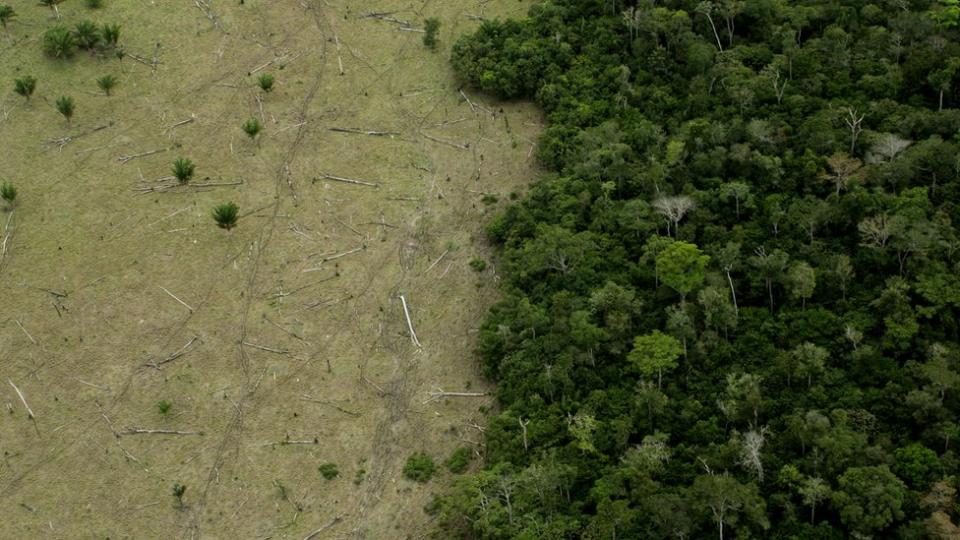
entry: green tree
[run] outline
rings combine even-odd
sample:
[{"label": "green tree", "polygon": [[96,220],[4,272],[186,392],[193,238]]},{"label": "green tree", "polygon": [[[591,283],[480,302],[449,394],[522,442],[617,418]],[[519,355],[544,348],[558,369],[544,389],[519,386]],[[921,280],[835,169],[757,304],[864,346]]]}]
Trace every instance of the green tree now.
[{"label": "green tree", "polygon": [[178,158],[173,162],[172,169],[173,174],[180,184],[186,184],[194,176],[196,167],[194,163],[189,159],[185,158]]},{"label": "green tree", "polygon": [[865,537],[871,536],[882,531],[904,516],[903,507],[907,492],[906,485],[885,465],[879,466],[857,467],[847,469],[838,480],[838,486],[832,497],[832,504],[839,514],[841,521],[853,531]]},{"label": "green tree", "polygon": [[99,88],[104,91],[107,96],[110,96],[112,89],[117,85],[117,80],[115,76],[108,74],[101,77],[96,81]]},{"label": "green tree", "polygon": [[658,330],[655,330],[649,334],[635,337],[632,351],[628,354],[628,359],[641,374],[647,377],[657,374],[658,389],[662,387],[662,375],[664,370],[676,369],[677,361],[683,352],[682,344],[674,337],[663,333]]},{"label": "green tree", "polygon": [[17,190],[15,186],[11,183],[7,182],[3,182],[0,186],[0,197],[7,203],[8,207],[12,209],[14,205],[16,198],[17,194]]},{"label": "green tree", "polygon": [[272,91],[275,83],[275,78],[273,74],[264,73],[259,76],[257,80],[259,86],[263,91],[268,93]]},{"label": "green tree", "polygon": [[656,256],[656,270],[664,284],[678,292],[683,299],[691,292],[702,285],[705,279],[707,265],[710,259],[707,255],[703,254],[696,245],[686,242],[678,241],[672,243]]},{"label": "green tree", "polygon": [[239,207],[233,202],[220,203],[215,207],[212,214],[218,226],[229,231],[237,224],[239,216]]},{"label": "green tree", "polygon": [[85,50],[93,51],[100,42],[101,37],[99,27],[94,23],[90,21],[79,21],[75,26],[73,33],[78,47]]},{"label": "green tree", "polygon": [[829,483],[818,477],[804,479],[798,490],[804,505],[810,507],[810,523],[815,524],[815,511],[818,504],[829,499],[831,492]]},{"label": "green tree", "polygon": [[66,58],[72,56],[77,46],[76,40],[73,34],[70,30],[63,26],[58,25],[47,30],[43,36],[43,49],[46,54],[55,58]]},{"label": "green tree", "polygon": [[24,75],[24,76],[16,78],[14,82],[15,83],[14,88],[16,93],[24,97],[29,101],[35,90],[36,86],[36,79],[29,75]]},{"label": "green tree", "polygon": [[829,357],[829,352],[824,348],[809,342],[804,342],[793,349],[792,354],[798,363],[799,373],[802,376],[806,376],[809,388],[811,387],[813,375],[822,373],[826,365],[826,361]]},{"label": "green tree", "polygon": [[178,482],[173,484],[172,492],[174,496],[177,500],[179,509],[184,509],[183,499],[187,486]]},{"label": "green tree", "polygon": [[942,470],[937,454],[932,450],[919,443],[913,443],[894,451],[894,470],[898,477],[902,478],[912,487],[918,491],[925,492],[932,482],[937,479]]},{"label": "green tree", "polygon": [[56,100],[55,105],[58,112],[63,115],[69,125],[75,110],[75,102],[70,96],[61,96]]},{"label": "green tree", "polygon": [[425,483],[430,480],[434,473],[436,468],[434,461],[431,457],[423,453],[416,453],[409,457],[403,469],[404,476],[409,479],[413,480],[420,483]]},{"label": "green tree", "polygon": [[102,28],[101,32],[102,40],[105,46],[113,48],[117,47],[120,35],[121,29],[120,25],[115,23],[105,23]]},{"label": "green tree", "polygon": [[16,15],[14,8],[8,5],[0,5],[0,26],[6,29],[8,24]]},{"label": "green tree", "polygon": [[242,128],[251,140],[257,140],[259,144],[259,142],[257,138],[262,130],[262,124],[255,118],[250,118],[243,123]]},{"label": "green tree", "polygon": [[693,504],[707,509],[712,520],[717,528],[720,540],[726,539],[727,528],[738,526],[743,518],[764,530],[769,529],[769,522],[765,514],[766,506],[756,486],[752,484],[742,484],[727,473],[719,474],[709,473],[697,477],[691,487]]},{"label": "green tree", "polygon": [[430,17],[425,20],[425,33],[423,37],[423,42],[425,46],[432,50],[436,49],[438,45],[437,35],[440,27],[440,20],[435,17]]},{"label": "green tree", "polygon": [[801,299],[802,309],[805,309],[807,300],[812,296],[816,285],[816,274],[814,269],[806,262],[801,261],[793,264],[789,270],[787,276],[787,280],[790,285],[790,293],[792,297]]},{"label": "green tree", "polygon": [[740,221],[742,209],[753,207],[753,198],[749,184],[742,181],[734,181],[722,185],[719,192],[720,196],[724,199],[728,201],[732,199],[735,204],[735,212],[737,221]]},{"label": "green tree", "polygon": [[749,260],[750,264],[758,271],[765,282],[769,298],[769,309],[772,314],[774,310],[774,303],[773,284],[781,278],[786,267],[789,261],[789,255],[782,250],[776,249],[768,253],[762,245]]},{"label": "green tree", "polygon": [[949,91],[952,86],[958,67],[960,67],[960,59],[949,59],[943,68],[937,70],[931,71],[927,78],[928,83],[939,93],[938,102],[938,111],[942,111],[944,102],[944,94]]}]

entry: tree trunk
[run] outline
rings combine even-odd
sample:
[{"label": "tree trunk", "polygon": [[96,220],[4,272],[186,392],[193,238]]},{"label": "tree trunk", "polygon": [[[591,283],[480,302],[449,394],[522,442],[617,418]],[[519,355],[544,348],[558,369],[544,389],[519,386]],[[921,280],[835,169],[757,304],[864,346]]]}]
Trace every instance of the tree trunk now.
[{"label": "tree trunk", "polygon": [[942,111],[943,109],[943,104],[944,90],[941,89],[939,93],[939,106],[938,111]]},{"label": "tree trunk", "polygon": [[815,520],[815,504],[811,504],[811,510],[810,519],[811,524],[814,524]]},{"label": "tree trunk", "polygon": [[731,275],[728,270],[726,273],[731,290],[732,298],[733,303],[735,311],[735,315],[738,316],[738,306],[736,294],[734,286]]},{"label": "tree trunk", "polygon": [[658,390],[662,390],[662,368],[658,368]]},{"label": "tree trunk", "polygon": [[772,279],[767,278],[766,280],[767,284],[769,300],[769,307],[771,314],[773,314],[774,308],[774,299],[772,289]]}]

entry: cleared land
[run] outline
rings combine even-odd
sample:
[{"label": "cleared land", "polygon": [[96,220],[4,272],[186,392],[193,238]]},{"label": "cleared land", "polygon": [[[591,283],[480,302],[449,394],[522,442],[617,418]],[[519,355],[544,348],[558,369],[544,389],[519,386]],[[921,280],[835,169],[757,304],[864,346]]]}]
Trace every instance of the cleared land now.
[{"label": "cleared land", "polygon": [[[495,268],[476,273],[467,263],[484,255],[480,231],[496,204],[528,183],[533,174],[532,144],[541,121],[533,107],[461,96],[447,62],[451,41],[485,17],[522,13],[530,2],[269,0],[224,1],[108,1],[100,11],[69,1],[59,9],[67,26],[83,19],[121,23],[127,59],[97,58],[82,51],[67,61],[42,57],[39,36],[56,22],[49,9],[15,1],[19,17],[0,38],[0,82],[7,87],[0,104],[0,175],[20,188],[16,210],[0,213],[0,404],[0,475],[0,538],[91,538],[418,537],[431,529],[422,508],[442,481],[418,485],[401,477],[407,456],[422,450],[440,462],[460,446],[474,447],[487,398],[430,399],[431,390],[485,392],[471,356],[476,327],[495,296]],[[240,225],[229,233],[213,226],[211,207],[230,199],[241,207]],[[442,19],[440,51],[425,50],[418,29],[427,15]],[[181,155],[197,163],[197,174],[187,187],[172,185],[170,164]],[[12,92],[12,79],[24,73],[38,77],[37,93],[29,103]],[[70,127],[52,107],[59,95],[72,95],[78,104]],[[266,126],[259,144],[249,141],[239,126],[253,116]],[[97,89],[95,79],[112,72],[120,82],[109,98]],[[264,95],[254,83],[261,72],[276,75],[276,89]],[[183,509],[178,509],[171,488],[177,482],[187,485]],[[325,481],[317,467],[336,463],[340,476]],[[401,295],[421,347],[411,337]],[[336,129],[391,132],[372,135]]]}]

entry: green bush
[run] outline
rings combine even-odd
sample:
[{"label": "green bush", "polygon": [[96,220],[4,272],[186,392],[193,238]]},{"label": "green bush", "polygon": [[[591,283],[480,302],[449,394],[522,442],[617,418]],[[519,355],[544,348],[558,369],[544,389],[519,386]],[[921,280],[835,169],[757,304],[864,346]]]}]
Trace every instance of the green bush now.
[{"label": "green bush", "polygon": [[9,21],[16,16],[14,8],[8,5],[0,5],[0,26],[6,28]]},{"label": "green bush", "polygon": [[29,100],[36,88],[36,79],[28,75],[24,75],[26,76],[15,78],[15,92]]},{"label": "green bush", "polygon": [[172,407],[172,403],[167,400],[160,400],[156,405],[159,412],[163,415],[167,415],[170,411]]},{"label": "green bush", "polygon": [[75,110],[75,102],[70,96],[62,96],[57,99],[55,104],[57,111],[63,115],[67,121],[68,125],[69,125]]},{"label": "green bush", "polygon": [[100,78],[96,81],[99,88],[104,91],[107,96],[111,96],[111,90],[117,85],[117,80],[115,76],[109,74]]},{"label": "green bush", "polygon": [[275,79],[274,75],[269,74],[265,73],[258,76],[258,85],[264,92],[268,92],[272,91],[274,85]]},{"label": "green bush", "polygon": [[77,42],[74,35],[65,26],[59,25],[49,29],[44,33],[42,41],[44,52],[49,56],[56,58],[66,58],[72,56],[77,46]]},{"label": "green bush", "polygon": [[173,485],[172,492],[174,496],[177,500],[180,509],[183,509],[183,497],[187,488],[187,486],[178,482]]},{"label": "green bush", "polygon": [[99,43],[101,38],[99,29],[97,25],[90,21],[80,21],[75,26],[73,33],[78,47],[85,50],[93,50]]},{"label": "green bush", "polygon": [[258,119],[254,118],[249,118],[242,126],[243,131],[252,139],[255,139],[262,130],[262,125]]},{"label": "green bush", "polygon": [[213,211],[213,216],[218,226],[229,231],[236,226],[239,215],[239,207],[232,202],[226,202],[216,206]]},{"label": "green bush", "polygon": [[116,47],[118,43],[121,28],[119,24],[105,23],[102,28],[101,35],[105,46],[110,47]]},{"label": "green bush", "polygon": [[195,172],[195,165],[191,160],[184,158],[179,158],[173,162],[172,171],[174,176],[178,181],[179,183],[184,184],[188,182],[193,176]]},{"label": "green bush", "polygon": [[403,469],[404,476],[409,479],[421,483],[425,483],[430,480],[434,473],[436,468],[434,461],[431,457],[423,453],[418,453],[409,457]]},{"label": "green bush", "polygon": [[0,184],[0,197],[12,208],[14,204],[17,194],[17,190],[14,185],[8,182],[4,182],[3,184]]},{"label": "green bush", "polygon": [[487,266],[487,261],[478,258],[471,260],[469,264],[471,268],[477,272],[481,272],[485,270]]},{"label": "green bush", "polygon": [[103,0],[85,0],[85,5],[89,8],[97,9],[103,7]]},{"label": "green bush", "polygon": [[452,473],[458,474],[464,472],[471,461],[472,455],[468,448],[461,447],[454,451],[452,455],[444,462],[445,467]]},{"label": "green bush", "polygon": [[436,49],[438,45],[437,35],[440,25],[439,19],[435,17],[425,19],[425,33],[423,39],[423,44],[432,50]]},{"label": "green bush", "polygon": [[319,472],[326,480],[330,480],[340,475],[337,465],[333,463],[328,462],[323,464],[319,468]]}]

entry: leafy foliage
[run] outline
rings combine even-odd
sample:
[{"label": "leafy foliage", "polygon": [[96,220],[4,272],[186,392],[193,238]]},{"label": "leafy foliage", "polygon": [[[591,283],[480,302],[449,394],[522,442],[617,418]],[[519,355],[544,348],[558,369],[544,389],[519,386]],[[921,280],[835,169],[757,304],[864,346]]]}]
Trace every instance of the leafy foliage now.
[{"label": "leafy foliage", "polygon": [[29,100],[35,91],[37,79],[32,76],[26,75],[21,77],[16,78],[14,82],[14,91],[18,94]]},{"label": "leafy foliage", "polygon": [[0,196],[11,208],[14,204],[16,199],[17,194],[17,190],[15,186],[11,183],[7,182],[3,182],[0,186]]},{"label": "leafy foliage", "polygon": [[172,169],[173,174],[180,184],[185,184],[194,176],[196,167],[194,163],[190,159],[184,158],[178,158],[173,162]]},{"label": "leafy foliage", "polygon": [[213,211],[213,216],[215,221],[219,227],[229,230],[236,226],[239,216],[239,207],[232,202],[226,202],[216,206]]},{"label": "leafy foliage", "polygon": [[323,477],[327,480],[331,480],[339,475],[339,470],[336,464],[327,462],[323,464],[319,467],[319,471]]},{"label": "leafy foliage", "polygon": [[73,33],[78,47],[85,50],[94,50],[96,46],[100,43],[101,37],[99,27],[94,23],[90,21],[79,21],[75,26]]},{"label": "leafy foliage", "polygon": [[477,353],[485,374],[496,381],[499,411],[488,420],[484,469],[462,477],[431,508],[452,537],[507,538],[843,538],[923,538],[960,521],[955,504],[940,505],[931,520],[930,490],[957,487],[960,396],[960,286],[958,141],[954,135],[960,127],[960,7],[956,0],[901,3],[762,2],[555,0],[534,4],[525,20],[488,20],[453,45],[452,64],[466,84],[503,98],[535,99],[549,119],[537,155],[549,170],[521,201],[509,204],[487,229],[498,250],[502,294],[481,328]]},{"label": "leafy foliage", "polygon": [[243,131],[252,139],[256,138],[262,130],[262,125],[258,119],[254,118],[249,118],[251,119],[246,120],[242,126]]},{"label": "leafy foliage", "polygon": [[418,453],[409,457],[404,466],[403,471],[404,476],[409,479],[421,483],[426,483],[434,474],[436,466],[432,458],[424,453]]},{"label": "leafy foliage", "polygon": [[94,9],[98,9],[102,7],[103,7],[104,3],[103,0],[84,0],[86,7]]},{"label": "leafy foliage", "polygon": [[16,12],[12,6],[7,5],[3,4],[5,5],[0,5],[0,26],[6,29],[9,22],[16,16]]},{"label": "leafy foliage", "polygon": [[173,484],[172,491],[173,495],[177,500],[179,508],[183,510],[183,498],[186,492],[187,486],[178,482]]},{"label": "leafy foliage", "polygon": [[104,91],[107,96],[110,96],[112,90],[116,85],[118,81],[114,75],[109,74],[100,78],[96,81],[99,88]]},{"label": "leafy foliage", "polygon": [[71,120],[75,111],[75,102],[72,97],[66,96],[61,96],[56,100],[55,105],[58,112],[67,120],[68,124]]},{"label": "leafy foliage", "polygon": [[105,23],[102,27],[101,32],[102,42],[108,47],[116,47],[118,44],[121,28],[119,24],[113,23]]},{"label": "leafy foliage", "polygon": [[46,31],[43,36],[43,50],[49,56],[56,58],[66,58],[72,56],[77,46],[77,41],[74,35],[69,29],[64,26],[59,25],[51,28]]},{"label": "leafy foliage", "polygon": [[434,51],[438,46],[438,41],[437,36],[440,26],[440,20],[435,17],[432,17],[425,19],[423,42],[426,47]]},{"label": "leafy foliage", "polygon": [[271,92],[273,89],[275,81],[275,77],[271,74],[265,73],[260,75],[257,80],[258,86],[265,92]]},{"label": "leafy foliage", "polygon": [[464,472],[469,465],[472,457],[471,451],[467,448],[461,447],[454,451],[448,459],[444,463],[445,467],[451,472],[457,474]]},{"label": "leafy foliage", "polygon": [[172,403],[167,400],[162,400],[156,403],[158,412],[162,415],[167,415],[170,411],[172,407]]}]

